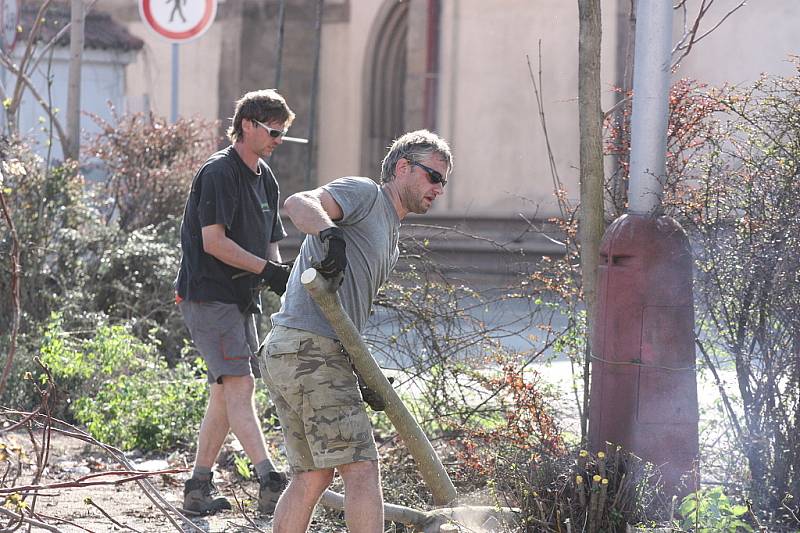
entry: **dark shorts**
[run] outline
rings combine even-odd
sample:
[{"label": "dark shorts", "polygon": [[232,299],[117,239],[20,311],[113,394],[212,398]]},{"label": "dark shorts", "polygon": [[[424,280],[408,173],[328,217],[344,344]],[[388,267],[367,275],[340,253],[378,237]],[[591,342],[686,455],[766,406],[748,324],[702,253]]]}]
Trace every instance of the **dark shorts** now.
[{"label": "dark shorts", "polygon": [[257,378],[261,376],[257,358],[258,342],[254,314],[242,314],[237,305],[217,302],[193,302],[184,300],[178,304],[195,346],[202,356],[208,367],[208,383],[221,383],[222,376],[238,376],[253,375]]},{"label": "dark shorts", "polygon": [[378,456],[369,418],[366,412],[349,357],[337,341],[298,329],[275,326],[266,339],[260,353],[263,377],[280,420],[285,441],[288,461],[294,472],[301,472],[329,468],[361,461],[376,461]]}]

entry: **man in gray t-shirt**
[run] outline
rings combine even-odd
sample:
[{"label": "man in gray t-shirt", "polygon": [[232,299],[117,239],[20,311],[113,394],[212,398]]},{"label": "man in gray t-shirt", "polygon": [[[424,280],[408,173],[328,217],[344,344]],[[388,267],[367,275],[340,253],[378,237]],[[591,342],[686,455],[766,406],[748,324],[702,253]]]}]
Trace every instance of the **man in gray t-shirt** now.
[{"label": "man in gray t-shirt", "polygon": [[370,424],[352,365],[327,320],[300,282],[300,274],[312,265],[323,277],[343,280],[338,291],[345,311],[359,330],[364,327],[375,295],[397,263],[400,221],[409,213],[425,214],[443,191],[453,164],[450,149],[443,139],[425,130],[408,133],[395,140],[383,161],[380,186],[368,178],[343,177],[316,189],[291,195],[283,208],[297,228],[306,234],[287,286],[285,301],[280,311],[272,316],[273,328],[260,355],[262,375],[279,416],[293,477],[275,509],[274,532],[305,533],[318,500],[332,480],[336,468],[345,482],[345,518],[350,532],[374,533],[383,530],[383,506],[377,453]]}]

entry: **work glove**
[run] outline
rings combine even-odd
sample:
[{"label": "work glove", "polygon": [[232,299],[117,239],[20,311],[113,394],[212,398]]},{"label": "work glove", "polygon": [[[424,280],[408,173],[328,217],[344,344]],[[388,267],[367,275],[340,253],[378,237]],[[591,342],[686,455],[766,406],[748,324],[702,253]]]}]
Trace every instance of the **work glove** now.
[{"label": "work glove", "polygon": [[[386,406],[385,399],[372,389],[368,387],[359,372],[353,366],[353,369],[357,377],[358,385],[363,401],[374,411],[384,411]],[[393,376],[387,378],[390,384],[393,384],[395,380]]]},{"label": "work glove", "polygon": [[279,263],[268,260],[259,275],[265,285],[272,291],[281,297],[285,293],[293,262]]},{"label": "work glove", "polygon": [[334,226],[320,231],[319,235],[320,239],[323,243],[327,243],[328,248],[326,257],[320,262],[313,265],[316,270],[326,279],[331,279],[335,278],[344,271],[347,266],[346,245],[344,238],[344,233],[341,228]]}]

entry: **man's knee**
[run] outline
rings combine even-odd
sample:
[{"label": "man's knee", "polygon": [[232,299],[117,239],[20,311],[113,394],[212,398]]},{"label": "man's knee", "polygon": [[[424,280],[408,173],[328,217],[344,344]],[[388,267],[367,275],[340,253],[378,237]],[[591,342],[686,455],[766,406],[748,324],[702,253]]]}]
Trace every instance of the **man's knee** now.
[{"label": "man's knee", "polygon": [[318,497],[326,490],[333,480],[334,474],[334,469],[322,469],[296,473],[291,477],[290,482],[294,489],[300,489],[305,494],[312,496]]},{"label": "man's knee", "polygon": [[337,468],[345,484],[345,487],[350,486],[378,487],[380,483],[380,475],[379,466],[377,461],[361,461],[338,466]]},{"label": "man's knee", "polygon": [[229,375],[222,377],[222,385],[226,396],[238,394],[248,394],[253,392],[255,388],[255,380],[253,375],[245,375],[239,376]]}]

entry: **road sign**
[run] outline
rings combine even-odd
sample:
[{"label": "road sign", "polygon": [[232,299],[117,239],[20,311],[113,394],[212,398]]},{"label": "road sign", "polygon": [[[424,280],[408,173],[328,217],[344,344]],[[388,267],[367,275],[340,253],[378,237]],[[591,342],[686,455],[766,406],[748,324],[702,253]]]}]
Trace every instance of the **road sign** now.
[{"label": "road sign", "polygon": [[150,28],[163,37],[173,42],[185,42],[199,37],[210,27],[214,20],[217,8],[217,0],[139,0],[139,7],[141,18]]},{"label": "road sign", "polygon": [[9,54],[13,49],[18,35],[17,28],[19,24],[19,0],[0,0],[0,31],[2,34],[1,39],[2,50]]}]

